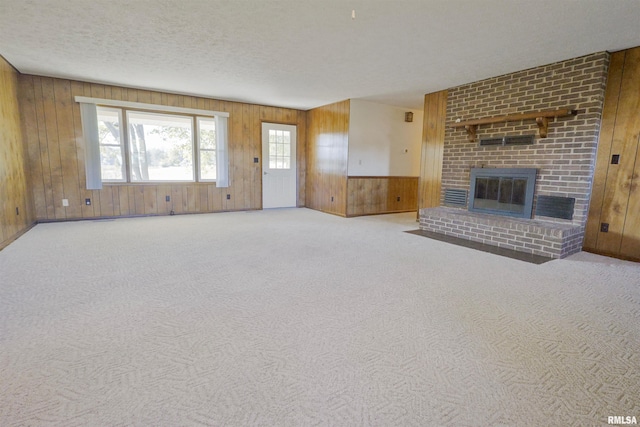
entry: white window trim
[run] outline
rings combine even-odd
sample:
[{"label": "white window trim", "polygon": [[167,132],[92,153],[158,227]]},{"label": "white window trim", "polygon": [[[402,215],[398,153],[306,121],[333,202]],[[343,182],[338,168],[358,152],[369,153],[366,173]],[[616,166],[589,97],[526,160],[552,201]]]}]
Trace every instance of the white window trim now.
[{"label": "white window trim", "polygon": [[79,103],[95,104],[101,106],[105,106],[126,108],[137,109],[169,113],[181,113],[211,117],[217,116],[229,118],[229,113],[216,111],[162,105],[123,101],[118,100],[95,98],[90,97],[76,96],[75,101]]}]

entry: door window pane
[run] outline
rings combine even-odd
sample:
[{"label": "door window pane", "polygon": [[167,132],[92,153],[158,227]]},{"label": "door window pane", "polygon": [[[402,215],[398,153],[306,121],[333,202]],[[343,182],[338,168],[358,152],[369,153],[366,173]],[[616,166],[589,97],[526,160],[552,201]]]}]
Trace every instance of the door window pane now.
[{"label": "door window pane", "polygon": [[289,131],[271,129],[269,132],[269,169],[291,169],[291,137]]}]

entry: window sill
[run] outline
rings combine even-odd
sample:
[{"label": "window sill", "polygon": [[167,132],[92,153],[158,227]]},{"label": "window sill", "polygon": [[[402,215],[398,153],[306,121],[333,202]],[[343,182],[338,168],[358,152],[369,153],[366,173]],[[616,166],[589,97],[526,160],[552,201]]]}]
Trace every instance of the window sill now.
[{"label": "window sill", "polygon": [[154,181],[152,182],[102,182],[103,186],[112,186],[116,187],[121,186],[139,186],[162,185],[207,185],[216,184],[216,181]]}]

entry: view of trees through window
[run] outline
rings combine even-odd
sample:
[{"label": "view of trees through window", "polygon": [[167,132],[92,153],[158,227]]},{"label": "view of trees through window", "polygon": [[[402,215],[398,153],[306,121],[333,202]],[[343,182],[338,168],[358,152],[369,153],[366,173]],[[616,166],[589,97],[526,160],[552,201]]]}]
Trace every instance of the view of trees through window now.
[{"label": "view of trees through window", "polygon": [[100,145],[101,171],[103,181],[125,181],[125,171],[123,159],[123,146],[120,132],[121,114],[119,109],[101,108],[98,111],[98,128]]},{"label": "view of trees through window", "polygon": [[127,111],[127,121],[129,125],[129,141],[131,181],[190,181],[194,179],[193,156],[193,119],[189,117]]},{"label": "view of trees through window", "polygon": [[[196,157],[200,166],[198,180],[216,180],[215,122],[213,118],[198,117],[198,143],[194,145],[194,117],[126,110],[127,142],[125,146],[122,130],[122,109],[98,107],[98,121],[102,177],[103,181],[122,181],[137,182],[160,181],[196,181],[195,167]],[[194,150],[198,150],[199,156],[194,156]],[[128,161],[127,168],[124,162],[125,157]]]},{"label": "view of trees through window", "polygon": [[216,168],[216,144],[215,121],[212,119],[198,117],[199,143],[199,151],[200,155],[199,159],[200,165],[200,180],[215,180],[217,171]]}]

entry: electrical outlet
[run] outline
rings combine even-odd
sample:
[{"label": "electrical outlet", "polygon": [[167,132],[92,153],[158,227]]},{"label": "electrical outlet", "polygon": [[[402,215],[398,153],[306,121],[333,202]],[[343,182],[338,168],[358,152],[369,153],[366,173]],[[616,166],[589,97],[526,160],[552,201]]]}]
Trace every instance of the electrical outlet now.
[{"label": "electrical outlet", "polygon": [[601,223],[600,231],[605,233],[609,231],[609,223]]},{"label": "electrical outlet", "polygon": [[63,207],[67,207],[69,206],[69,202],[68,199],[62,199],[62,205]]},{"label": "electrical outlet", "polygon": [[168,195],[166,195],[165,200],[166,202],[170,202],[170,196]]},{"label": "electrical outlet", "polygon": [[259,163],[259,158],[258,157],[254,157],[254,163]]},{"label": "electrical outlet", "polygon": [[91,205],[91,200],[90,198],[86,198],[85,200],[85,204],[87,205]]},{"label": "electrical outlet", "polygon": [[334,200],[334,198],[332,195],[331,197],[331,202],[335,201]]},{"label": "electrical outlet", "polygon": [[231,199],[231,195],[229,194],[227,194],[226,199],[229,200]]},{"label": "electrical outlet", "polygon": [[397,202],[400,202],[401,199],[399,195],[397,198]]}]

